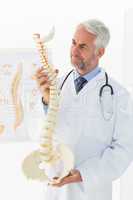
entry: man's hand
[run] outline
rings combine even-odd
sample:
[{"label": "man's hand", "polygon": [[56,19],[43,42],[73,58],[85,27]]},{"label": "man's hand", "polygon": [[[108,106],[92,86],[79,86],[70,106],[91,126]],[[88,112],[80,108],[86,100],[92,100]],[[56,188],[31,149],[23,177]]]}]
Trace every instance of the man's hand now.
[{"label": "man's hand", "polygon": [[56,187],[60,187],[66,184],[80,182],[82,181],[82,179],[81,175],[79,171],[74,169],[73,171],[72,169],[68,176],[65,177],[59,180],[59,178],[57,177],[52,180],[48,185],[50,185]]},{"label": "man's hand", "polygon": [[[43,97],[43,99],[46,105],[47,104],[49,103],[49,97],[50,89],[51,81],[49,81],[48,76],[45,72],[43,68],[44,67],[42,67],[38,69],[35,74],[35,78],[37,82],[38,86]],[[53,78],[57,76],[59,72],[58,68],[57,70],[56,68],[53,72],[52,76]]]}]

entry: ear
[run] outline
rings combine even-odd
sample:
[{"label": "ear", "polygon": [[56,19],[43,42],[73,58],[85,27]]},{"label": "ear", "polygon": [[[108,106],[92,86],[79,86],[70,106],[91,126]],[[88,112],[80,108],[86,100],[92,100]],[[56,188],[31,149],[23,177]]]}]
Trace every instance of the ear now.
[{"label": "ear", "polygon": [[102,48],[102,47],[98,49],[97,51],[97,55],[100,59],[104,54],[105,52],[105,48]]}]

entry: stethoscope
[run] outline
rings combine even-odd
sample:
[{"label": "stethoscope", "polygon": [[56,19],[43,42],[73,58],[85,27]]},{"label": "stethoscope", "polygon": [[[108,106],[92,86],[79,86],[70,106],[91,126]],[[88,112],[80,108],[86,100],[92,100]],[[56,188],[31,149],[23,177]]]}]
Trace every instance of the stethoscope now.
[{"label": "stethoscope", "polygon": [[[107,121],[111,120],[111,119],[113,115],[113,98],[114,92],[113,88],[108,82],[108,75],[105,71],[105,84],[102,85],[99,91],[99,99],[101,107],[101,111],[104,119]],[[103,97],[103,93],[105,89],[106,89],[109,88],[110,92],[110,97],[111,95],[110,100],[111,98],[110,106],[108,103],[108,105],[104,105]],[[66,76],[61,85],[60,90],[62,90],[62,89],[64,85],[64,84],[69,76],[74,70],[71,70]],[[106,106],[108,110],[108,111],[103,108]]]}]

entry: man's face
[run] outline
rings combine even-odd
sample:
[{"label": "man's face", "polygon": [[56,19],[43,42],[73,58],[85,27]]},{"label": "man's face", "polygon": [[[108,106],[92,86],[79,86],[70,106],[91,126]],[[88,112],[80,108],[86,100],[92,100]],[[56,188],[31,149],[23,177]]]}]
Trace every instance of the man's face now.
[{"label": "man's face", "polygon": [[72,40],[71,51],[71,62],[72,64],[76,69],[79,73],[79,74],[83,75],[87,73],[93,69],[95,68],[98,63],[99,58],[96,53],[96,49],[95,42],[96,36],[93,34],[86,31],[84,27],[80,25],[80,26],[77,27],[76,31]]}]

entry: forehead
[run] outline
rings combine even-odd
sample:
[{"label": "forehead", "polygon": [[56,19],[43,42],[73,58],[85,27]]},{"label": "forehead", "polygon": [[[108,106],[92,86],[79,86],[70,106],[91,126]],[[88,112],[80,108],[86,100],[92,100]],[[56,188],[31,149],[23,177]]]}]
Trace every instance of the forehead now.
[{"label": "forehead", "polygon": [[74,34],[73,38],[76,42],[77,43],[81,43],[79,44],[83,43],[87,44],[92,43],[95,41],[96,37],[96,35],[93,35],[95,34],[89,32],[81,25],[79,25],[76,29],[76,30]]}]

